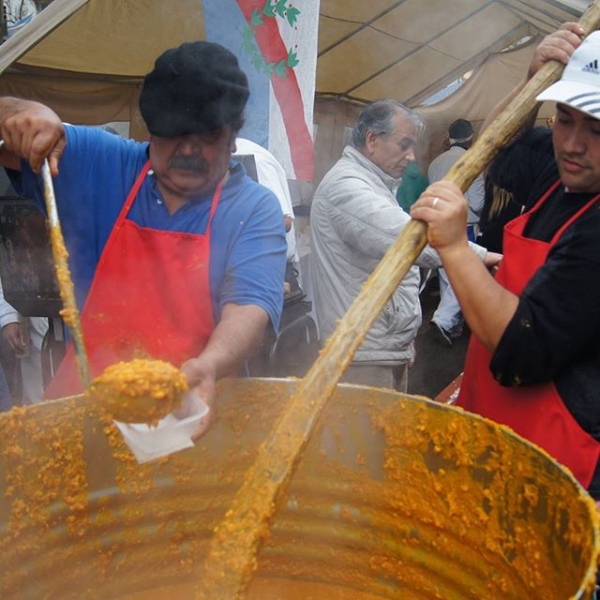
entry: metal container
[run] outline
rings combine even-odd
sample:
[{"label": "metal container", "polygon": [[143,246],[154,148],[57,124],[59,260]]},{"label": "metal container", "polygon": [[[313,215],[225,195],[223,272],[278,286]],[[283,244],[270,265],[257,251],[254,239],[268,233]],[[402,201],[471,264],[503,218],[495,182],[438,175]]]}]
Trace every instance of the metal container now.
[{"label": "metal container", "polygon": [[[341,384],[327,405],[274,516],[270,536],[258,554],[258,569],[246,597],[272,600],[325,598],[332,600],[496,598],[526,600],[542,597],[555,599],[592,598],[598,552],[598,520],[595,505],[567,470],[507,429],[460,410],[415,397],[405,397],[391,391]],[[296,385],[292,380],[224,380],[219,387],[219,418],[194,447],[150,464],[138,466],[112,424],[101,423],[82,396],[0,414],[0,596],[3,600],[98,599],[124,600],[193,599],[199,571],[213,528],[220,522],[253,459]]]}]

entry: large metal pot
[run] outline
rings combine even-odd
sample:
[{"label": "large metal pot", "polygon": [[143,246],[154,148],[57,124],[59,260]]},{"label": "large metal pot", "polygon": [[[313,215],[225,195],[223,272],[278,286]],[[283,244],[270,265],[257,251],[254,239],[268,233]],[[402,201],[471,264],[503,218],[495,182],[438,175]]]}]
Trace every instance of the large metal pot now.
[{"label": "large metal pot", "polygon": [[[598,525],[595,505],[570,474],[545,454],[506,429],[472,415],[421,398],[404,397],[391,391],[339,384],[311,438],[272,523],[271,536],[258,555],[258,569],[248,591],[248,598],[408,599],[451,598],[555,599],[591,598],[598,550]],[[151,465],[138,466],[112,425],[102,425],[81,396],[0,414],[0,596],[3,600],[78,599],[191,599],[211,531],[219,523],[244,474],[296,384],[292,380],[226,380],[219,386],[219,419],[195,447]]]}]

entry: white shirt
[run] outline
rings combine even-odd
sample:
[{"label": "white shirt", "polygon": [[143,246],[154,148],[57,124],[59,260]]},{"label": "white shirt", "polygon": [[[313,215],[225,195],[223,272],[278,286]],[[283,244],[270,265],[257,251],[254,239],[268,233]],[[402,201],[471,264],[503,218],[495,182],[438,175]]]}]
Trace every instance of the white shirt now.
[{"label": "white shirt", "polygon": [[[287,180],[284,169],[271,152],[270,152],[263,147],[249,140],[242,138],[236,138],[236,154],[243,155],[254,155],[258,178],[258,182],[272,191],[277,197],[280,203],[282,210],[284,216],[294,217],[293,208]],[[287,261],[299,262],[296,246],[296,240],[293,222],[291,228],[286,234],[287,250]]]}]

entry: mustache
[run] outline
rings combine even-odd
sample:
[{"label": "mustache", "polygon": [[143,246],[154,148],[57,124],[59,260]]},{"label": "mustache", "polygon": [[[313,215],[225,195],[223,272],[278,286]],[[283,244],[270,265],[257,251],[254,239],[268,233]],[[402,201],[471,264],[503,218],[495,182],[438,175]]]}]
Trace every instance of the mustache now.
[{"label": "mustache", "polygon": [[209,171],[209,165],[202,157],[196,156],[176,156],[171,158],[168,165],[171,168],[187,170],[201,173]]}]

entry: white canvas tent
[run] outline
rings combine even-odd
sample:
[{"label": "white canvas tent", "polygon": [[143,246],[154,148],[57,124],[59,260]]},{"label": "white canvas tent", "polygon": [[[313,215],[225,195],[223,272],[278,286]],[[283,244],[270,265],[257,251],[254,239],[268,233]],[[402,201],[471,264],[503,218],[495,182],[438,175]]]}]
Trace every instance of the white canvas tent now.
[{"label": "white canvas tent", "polygon": [[577,20],[591,0],[368,0],[321,0],[317,92],[369,101],[378,97],[393,96],[411,107],[416,105],[468,71],[478,68],[488,56],[504,49],[527,36],[552,32],[561,22]]},{"label": "white canvas tent", "polygon": [[[453,94],[436,104],[416,108],[424,118],[427,126],[422,144],[424,163],[428,159],[437,156],[443,149],[444,136],[450,123],[457,118],[467,118],[473,123],[474,129],[478,131],[489,112],[506,94],[507,90],[514,88],[525,75],[525,66],[529,64],[535,48],[542,37],[537,35],[526,44],[514,50],[490,55],[481,67]],[[543,124],[554,112],[554,103],[544,103],[538,113],[538,124]]]}]

